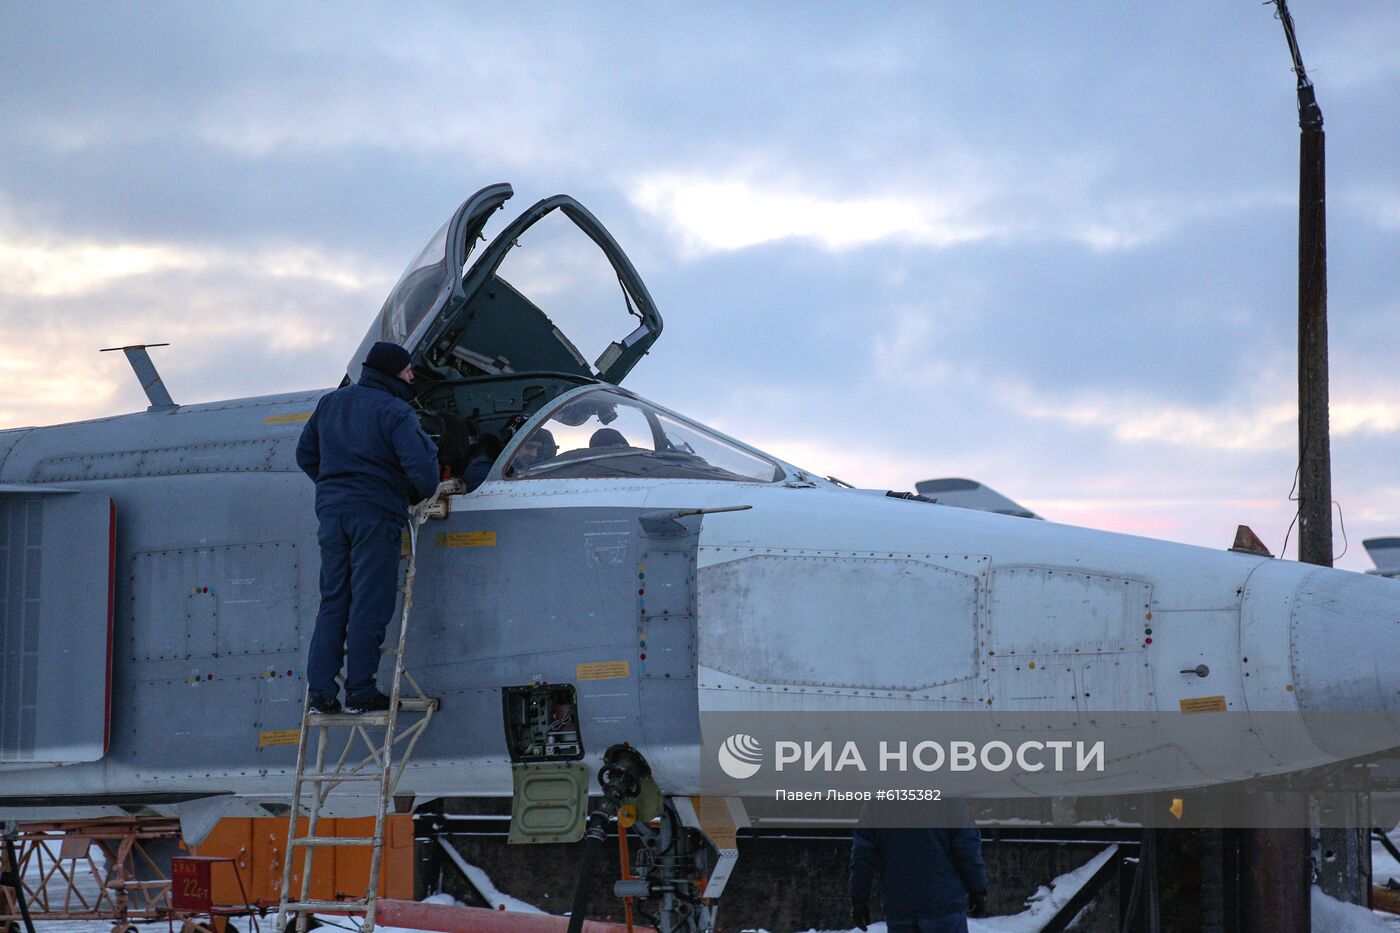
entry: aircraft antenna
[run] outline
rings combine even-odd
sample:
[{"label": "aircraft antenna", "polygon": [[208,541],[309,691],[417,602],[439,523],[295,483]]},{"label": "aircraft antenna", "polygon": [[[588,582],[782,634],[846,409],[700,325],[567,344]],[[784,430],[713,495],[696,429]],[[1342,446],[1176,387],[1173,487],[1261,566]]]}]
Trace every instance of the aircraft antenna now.
[{"label": "aircraft antenna", "polygon": [[133,345],[101,349],[99,352],[111,352],[121,350],[129,362],[149,401],[148,411],[171,410],[179,407],[171,397],[147,352],[148,348],[170,346],[167,343]]}]

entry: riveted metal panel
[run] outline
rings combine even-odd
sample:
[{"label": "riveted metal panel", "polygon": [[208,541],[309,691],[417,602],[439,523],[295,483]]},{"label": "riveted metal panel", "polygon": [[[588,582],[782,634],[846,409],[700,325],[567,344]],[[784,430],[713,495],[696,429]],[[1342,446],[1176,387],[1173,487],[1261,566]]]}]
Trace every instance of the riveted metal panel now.
[{"label": "riveted metal panel", "polygon": [[[760,553],[704,567],[699,574],[700,662],[702,666],[762,683],[911,691],[970,678],[975,674],[979,575],[949,569],[916,557],[866,557],[780,553]],[[983,559],[968,562],[970,570],[981,570]]]},{"label": "riveted metal panel", "polygon": [[[1147,650],[1142,649],[1118,654],[1103,654],[1080,660],[1081,706],[1090,725],[1103,728],[1112,727],[1142,728],[1156,723],[1156,700],[1153,677]],[[1151,710],[1151,715],[1132,711]]]},{"label": "riveted metal panel", "polygon": [[696,674],[695,633],[695,556],[693,547],[673,550],[648,550],[639,566],[639,612],[642,655],[639,671],[643,677],[680,678],[693,680]]},{"label": "riveted metal panel", "polygon": [[131,695],[132,703],[120,720],[132,736],[140,736],[139,762],[157,780],[178,781],[181,770],[198,774],[208,769],[223,771],[233,762],[247,762],[258,746],[259,734],[253,714],[261,678],[253,676],[224,677],[207,663],[192,667],[184,678],[144,681]]},{"label": "riveted metal panel", "polygon": [[[1072,659],[1022,656],[1005,656],[989,660],[984,675],[987,693],[983,697],[993,709],[994,722],[1001,729],[1025,730],[1032,721],[1031,717],[1014,715],[1023,712],[1059,712],[1074,713],[1079,699]],[[1078,726],[1078,717],[1072,715],[1057,724],[1065,728]]]},{"label": "riveted metal panel", "polygon": [[141,552],[132,557],[130,576],[132,618],[129,655],[133,661],[274,654],[299,650],[300,641],[298,548],[293,543],[275,543]]},{"label": "riveted metal panel", "polygon": [[34,482],[55,482],[206,473],[266,471],[272,468],[279,445],[277,438],[255,439],[142,450],[95,453],[49,458],[38,462],[31,477]]},{"label": "riveted metal panel", "polygon": [[1145,640],[1146,613],[1151,609],[1151,585],[1134,580],[1058,568],[1032,567],[995,568],[991,573],[988,651],[995,655],[1114,652],[1139,649]]}]

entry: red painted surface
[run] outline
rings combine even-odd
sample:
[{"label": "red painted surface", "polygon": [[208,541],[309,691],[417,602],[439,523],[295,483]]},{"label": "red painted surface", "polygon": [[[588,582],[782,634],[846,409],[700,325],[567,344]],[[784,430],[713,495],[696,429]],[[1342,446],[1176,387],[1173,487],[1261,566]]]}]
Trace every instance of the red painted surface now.
[{"label": "red painted surface", "polygon": [[211,864],[209,860],[186,857],[172,857],[171,862],[171,906],[176,910],[198,913],[208,913],[212,908]]},{"label": "red painted surface", "polygon": [[[430,904],[404,900],[380,899],[377,908],[376,924],[444,933],[556,933],[567,930],[569,918],[563,916],[531,914],[443,904]],[[583,933],[625,933],[628,929],[625,925],[596,921],[584,921]]]}]

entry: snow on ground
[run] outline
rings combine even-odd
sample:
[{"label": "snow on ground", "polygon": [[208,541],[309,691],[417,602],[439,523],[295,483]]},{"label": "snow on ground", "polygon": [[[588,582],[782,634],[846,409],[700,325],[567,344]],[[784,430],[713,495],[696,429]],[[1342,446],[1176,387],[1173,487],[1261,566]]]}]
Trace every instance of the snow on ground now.
[{"label": "snow on ground", "polygon": [[[548,913],[535,906],[507,895],[496,888],[484,870],[468,862],[455,847],[443,844],[442,848],[478,892],[493,908],[526,913],[539,914]],[[451,903],[450,899],[444,903]]]},{"label": "snow on ground", "polygon": [[[1372,864],[1373,884],[1384,886],[1388,879],[1394,879],[1400,884],[1400,865],[1380,843],[1372,841]],[[1392,843],[1400,847],[1400,828],[1392,830],[1387,834]]]},{"label": "snow on ground", "polygon": [[1015,915],[972,919],[968,922],[971,933],[1037,933],[1051,917],[1075,895],[1099,868],[1113,856],[1118,847],[1114,845],[1108,847],[1077,869],[1057,877],[1047,886],[1042,886],[1026,900],[1027,910]]},{"label": "snow on ground", "polygon": [[1329,933],[1392,933],[1400,928],[1400,917],[1379,911],[1372,911],[1360,906],[1339,901],[1330,897],[1314,886],[1312,890],[1311,905],[1312,929]]},{"label": "snow on ground", "polygon": [[[1110,858],[1117,846],[1110,846],[1074,871],[1059,876],[1027,899],[1025,910],[1017,914],[968,920],[970,933],[1037,933],[1055,912],[1072,897],[1102,864]],[[1330,933],[1400,933],[1400,916],[1367,909],[1335,900],[1314,886],[1312,893],[1312,922],[1314,930]],[[488,874],[453,851],[458,866],[487,901],[494,907],[525,913],[542,914],[547,913],[533,905],[510,896],[495,887]],[[106,921],[37,921],[37,933],[110,933],[111,923]],[[1400,865],[1377,843],[1373,853],[1373,871],[1377,884],[1383,884],[1390,876],[1400,881]],[[325,917],[327,931],[354,929],[354,925],[343,917]],[[425,899],[425,903],[446,904],[458,903],[449,895],[439,894]],[[378,926],[383,933],[420,933],[409,929]],[[886,925],[880,921],[869,926],[869,933],[887,933]],[[271,915],[261,923],[265,931],[272,930],[275,918]],[[1400,845],[1400,827],[1390,835]],[[240,929],[250,928],[246,921],[240,921]],[[824,933],[858,933],[853,930]],[[164,924],[156,924],[149,929],[163,928]]]}]

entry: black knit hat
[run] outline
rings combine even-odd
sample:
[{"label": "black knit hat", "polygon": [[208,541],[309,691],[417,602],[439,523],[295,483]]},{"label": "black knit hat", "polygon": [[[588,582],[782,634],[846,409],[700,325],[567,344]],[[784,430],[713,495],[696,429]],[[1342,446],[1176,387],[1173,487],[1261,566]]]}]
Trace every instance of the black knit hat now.
[{"label": "black knit hat", "polygon": [[395,343],[381,341],[374,344],[371,348],[365,360],[365,365],[386,375],[396,376],[406,368],[411,362],[410,353]]}]

